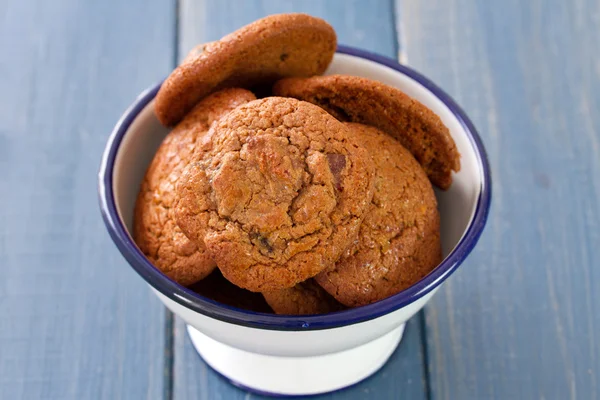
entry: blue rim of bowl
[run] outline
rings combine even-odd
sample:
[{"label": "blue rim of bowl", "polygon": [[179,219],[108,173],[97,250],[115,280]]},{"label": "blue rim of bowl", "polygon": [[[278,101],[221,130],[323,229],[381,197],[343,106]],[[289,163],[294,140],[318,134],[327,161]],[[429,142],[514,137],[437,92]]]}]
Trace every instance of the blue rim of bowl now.
[{"label": "blue rim of bowl", "polygon": [[99,198],[102,215],[110,236],[124,257],[139,275],[143,278],[155,289],[173,301],[194,311],[215,319],[238,325],[261,329],[289,331],[304,331],[336,328],[371,320],[392,312],[418,300],[438,286],[453,273],[472,251],[480,237],[487,220],[491,201],[491,176],[486,153],[481,140],[473,124],[452,98],[424,76],[408,67],[401,65],[394,60],[377,54],[347,46],[339,46],[338,53],[354,56],[376,62],[408,76],[422,85],[440,99],[459,121],[473,145],[483,177],[475,213],[467,230],[454,250],[428,275],[412,286],[390,297],[372,304],[329,314],[302,316],[279,315],[253,312],[225,305],[204,297],[178,284],[161,273],[141,252],[130,237],[117,212],[113,189],[113,175],[114,163],[122,140],[130,126],[138,115],[154,98],[160,87],[161,83],[143,92],[125,112],[117,123],[110,136],[104,152],[99,173]]}]

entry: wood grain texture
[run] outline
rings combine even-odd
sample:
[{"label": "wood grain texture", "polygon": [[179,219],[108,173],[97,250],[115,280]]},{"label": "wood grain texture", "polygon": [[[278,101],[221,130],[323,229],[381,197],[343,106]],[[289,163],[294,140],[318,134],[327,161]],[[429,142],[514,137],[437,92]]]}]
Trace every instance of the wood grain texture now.
[{"label": "wood grain texture", "polygon": [[304,1],[300,0],[255,0],[243,1],[227,0],[223,1],[215,0],[180,0],[180,20],[179,53],[181,58],[198,43],[216,40],[237,29],[269,14],[293,12],[303,12],[327,20],[336,30],[339,43],[366,49],[395,58],[397,53],[397,49],[394,20],[393,4],[392,0],[377,0],[373,1],[353,0]]},{"label": "wood grain texture", "polygon": [[476,124],[487,147],[492,167],[494,193],[492,211],[486,232],[474,253],[426,308],[426,320],[431,392],[434,399],[600,399],[600,292],[596,289],[600,278],[598,246],[600,242],[600,43],[600,3],[594,0],[554,1],[399,0],[397,20],[403,25],[402,43],[408,63],[437,82],[459,101]]},{"label": "wood grain texture", "polygon": [[109,238],[101,220],[97,200],[97,172],[105,142],[116,120],[141,90],[168,73],[172,65],[174,4],[164,1],[113,1],[83,2],[72,0],[12,0],[0,2],[0,160],[0,257],[0,397],[6,399],[155,399],[163,397],[164,309],[147,287],[122,258]]},{"label": "wood grain texture", "polygon": [[[181,58],[198,43],[215,40],[236,29],[268,14],[286,12],[304,12],[324,18],[333,25],[337,32],[339,42],[366,49],[392,57],[398,55],[393,17],[393,5],[391,1],[302,1],[227,1],[209,0],[203,1],[181,0],[180,5],[179,53]],[[386,366],[373,377],[354,387],[338,393],[316,397],[331,399],[397,399],[425,399],[425,385],[423,373],[424,358],[421,349],[421,325],[415,317],[408,325],[401,345]],[[232,386],[208,367],[194,350],[181,320],[177,320],[174,339],[174,367],[173,398],[178,400],[187,399],[243,399],[258,398]]]}]

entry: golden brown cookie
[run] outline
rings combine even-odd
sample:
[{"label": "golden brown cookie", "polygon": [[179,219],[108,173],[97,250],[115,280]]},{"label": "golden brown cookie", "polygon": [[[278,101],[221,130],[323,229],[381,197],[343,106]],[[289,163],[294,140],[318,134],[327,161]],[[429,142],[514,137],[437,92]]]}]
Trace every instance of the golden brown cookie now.
[{"label": "golden brown cookie", "polygon": [[436,199],[431,184],[420,165],[406,149],[391,137],[373,127],[357,124],[347,124],[374,159],[376,168],[375,181],[375,192],[368,212],[361,225],[358,240],[332,268],[317,275],[314,279],[342,304],[351,307],[366,305],[390,296],[412,285],[429,273],[441,260],[440,225]]},{"label": "golden brown cookie", "polygon": [[160,122],[167,126],[173,126],[203,97],[215,90],[226,87],[249,87],[266,83],[271,83],[280,78],[294,76],[306,77],[323,73],[331,61],[336,48],[337,39],[334,29],[322,19],[303,14],[276,14],[258,20],[216,41],[195,47],[182,64],[173,71],[162,85],[156,97],[155,110]]},{"label": "golden brown cookie", "polygon": [[319,105],[341,121],[356,122],[376,127],[398,140],[419,162],[433,183],[443,189],[448,189],[452,182],[452,171],[460,171],[460,155],[447,128],[436,114],[422,104],[408,96],[400,90],[376,81],[354,76],[333,75],[308,78],[289,78],[278,81],[273,88],[274,95],[279,96],[293,97]]},{"label": "golden brown cookie", "polygon": [[211,95],[198,104],[166,137],[157,151],[147,171],[137,198],[134,214],[134,239],[139,247],[155,266],[172,279],[183,285],[188,285],[202,279],[214,269],[215,264],[203,245],[198,245],[188,240],[175,223],[171,215],[171,209],[174,203],[175,185],[194,150],[196,141],[208,131],[210,124],[232,109],[244,103],[256,99],[252,93],[243,89],[227,89]]},{"label": "golden brown cookie", "polygon": [[212,273],[205,278],[189,287],[193,291],[203,296],[224,304],[234,307],[256,312],[271,313],[273,312],[261,294],[252,292],[238,287],[226,280],[217,268]]},{"label": "golden brown cookie", "polygon": [[276,314],[299,315],[306,315],[323,314],[343,310],[344,306],[337,301],[322,288],[311,279],[289,288],[267,292],[263,292],[264,299]]},{"label": "golden brown cookie", "polygon": [[190,166],[177,185],[178,202],[175,208],[175,219],[185,235],[198,242],[204,242],[225,277],[233,283],[249,290],[261,292],[288,288],[313,276],[333,264],[355,238],[373,193],[373,164],[370,156],[356,144],[345,126],[319,107],[295,99],[272,97],[250,102],[236,109],[213,125],[203,144],[202,159]]}]

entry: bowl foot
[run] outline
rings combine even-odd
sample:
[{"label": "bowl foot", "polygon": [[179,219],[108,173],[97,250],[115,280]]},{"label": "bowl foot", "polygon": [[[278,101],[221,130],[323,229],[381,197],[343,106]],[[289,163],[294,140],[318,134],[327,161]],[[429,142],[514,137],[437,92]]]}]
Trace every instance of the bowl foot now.
[{"label": "bowl foot", "polygon": [[345,388],[359,382],[373,374],[382,367],[397,347],[402,337],[405,325],[404,324],[387,334],[373,341],[352,349],[326,355],[310,357],[278,357],[259,354],[237,349],[214,340],[188,325],[187,330],[195,348],[208,365],[228,379],[233,384],[246,390],[264,395],[285,396],[320,394]]}]

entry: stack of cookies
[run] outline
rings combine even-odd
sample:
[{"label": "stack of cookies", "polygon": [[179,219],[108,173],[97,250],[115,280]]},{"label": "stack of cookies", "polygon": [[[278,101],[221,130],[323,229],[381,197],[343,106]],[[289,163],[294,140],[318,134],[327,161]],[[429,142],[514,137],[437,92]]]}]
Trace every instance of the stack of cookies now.
[{"label": "stack of cookies", "polygon": [[460,169],[460,157],[447,128],[433,112],[399,90],[368,79],[344,75],[322,76],[332,59],[337,45],[335,31],[325,21],[303,14],[281,14],[261,19],[215,42],[198,46],[167,78],[156,97],[155,113],[162,124],[173,128],[158,149],[142,183],[135,209],[134,241],[155,266],[172,279],[218,301],[243,308],[287,314],[320,314],[373,303],[404,290],[428,274],[441,261],[440,220],[432,184],[446,190],[452,183],[451,173]]}]

